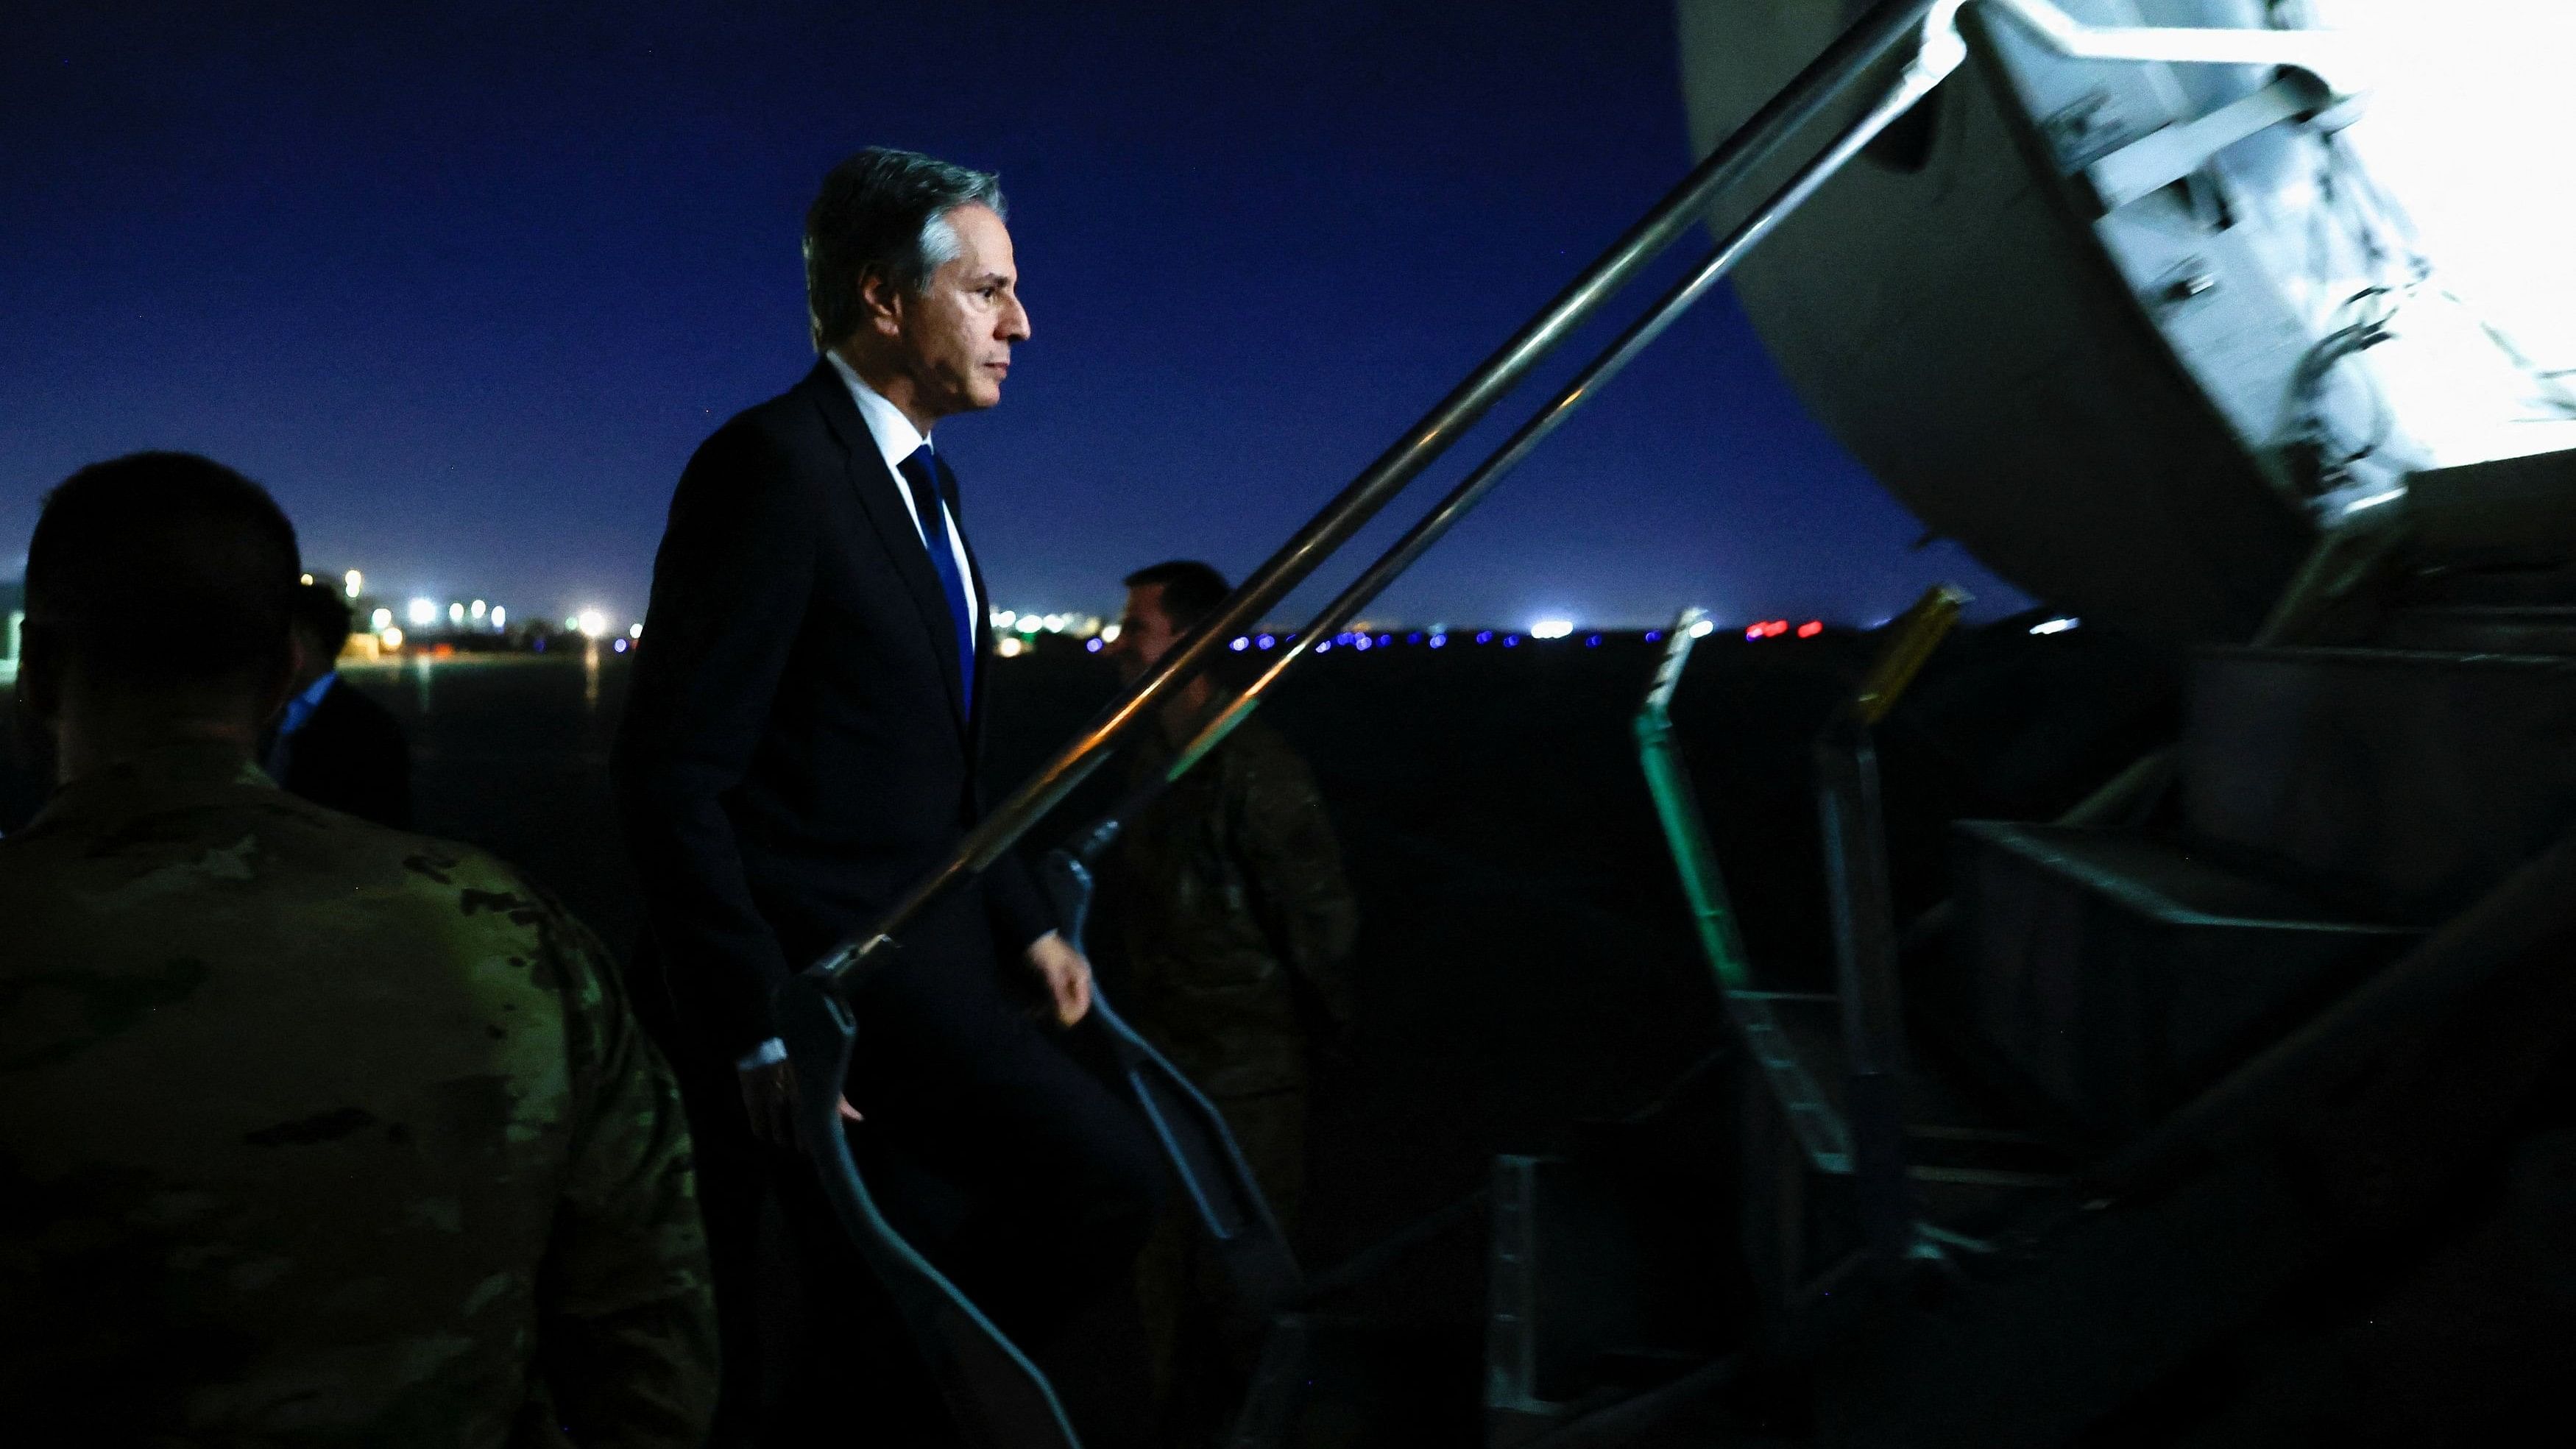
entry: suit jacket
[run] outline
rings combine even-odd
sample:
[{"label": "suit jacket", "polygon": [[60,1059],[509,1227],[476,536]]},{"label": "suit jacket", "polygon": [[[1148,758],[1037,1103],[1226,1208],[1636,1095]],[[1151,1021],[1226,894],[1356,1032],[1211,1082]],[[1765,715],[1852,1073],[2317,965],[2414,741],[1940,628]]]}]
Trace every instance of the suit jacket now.
[{"label": "suit jacket", "polygon": [[[979,767],[990,629],[977,618],[975,709],[966,711],[952,616],[921,538],[844,382],[821,362],[792,390],[733,418],[699,447],[678,484],[657,558],[643,642],[614,760],[621,813],[646,898],[652,939],[678,1017],[701,1049],[735,1058],[776,1033],[770,998],[784,980],[886,909],[981,817]],[[903,940],[908,967],[984,973],[1055,926],[1031,873],[1009,856],[929,913]],[[978,598],[990,597],[969,550]]]},{"label": "suit jacket", "polygon": [[289,792],[328,808],[398,830],[411,828],[410,762],[407,738],[394,714],[341,678],[328,689],[299,728],[262,752],[269,763],[282,765],[277,782]]}]

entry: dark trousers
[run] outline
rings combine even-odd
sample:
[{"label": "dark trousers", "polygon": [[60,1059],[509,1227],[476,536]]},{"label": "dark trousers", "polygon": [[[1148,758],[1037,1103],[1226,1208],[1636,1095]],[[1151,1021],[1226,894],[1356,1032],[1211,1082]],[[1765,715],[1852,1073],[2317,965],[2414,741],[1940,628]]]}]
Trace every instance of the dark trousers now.
[{"label": "dark trousers", "polygon": [[[1159,1209],[1164,1170],[1141,1120],[980,964],[960,971],[917,957],[900,961],[862,992],[849,1094],[867,1120],[849,1130],[871,1190],[893,1225],[1024,1349],[1037,1349],[1101,1293],[1122,1285]],[[681,1073],[692,1126],[726,1362],[713,1445],[937,1445],[958,1442],[944,1407],[880,1287],[834,1215],[805,1156],[762,1143],[749,1132],[733,1065],[697,1054]]]}]

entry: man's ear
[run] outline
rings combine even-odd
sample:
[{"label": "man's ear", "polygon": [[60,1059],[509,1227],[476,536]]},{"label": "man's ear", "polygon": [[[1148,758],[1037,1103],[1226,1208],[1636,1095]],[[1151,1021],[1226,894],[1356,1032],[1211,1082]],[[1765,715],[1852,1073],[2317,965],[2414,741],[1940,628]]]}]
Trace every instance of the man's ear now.
[{"label": "man's ear", "polygon": [[861,273],[856,286],[868,329],[889,337],[900,335],[904,298],[903,290],[882,271],[872,269]]}]

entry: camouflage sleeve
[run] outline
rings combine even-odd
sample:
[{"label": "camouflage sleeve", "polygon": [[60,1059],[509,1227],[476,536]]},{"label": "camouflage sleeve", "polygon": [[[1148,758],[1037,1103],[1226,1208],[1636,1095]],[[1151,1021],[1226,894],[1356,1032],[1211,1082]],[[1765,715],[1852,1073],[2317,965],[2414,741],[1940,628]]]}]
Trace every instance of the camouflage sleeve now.
[{"label": "camouflage sleeve", "polygon": [[1346,965],[1357,931],[1358,909],[1343,872],[1336,841],[1310,770],[1285,746],[1247,754],[1235,798],[1234,842],[1260,923],[1281,956],[1338,1028],[1348,1028],[1354,1003]]},{"label": "camouflage sleeve", "polygon": [[634,1021],[603,949],[585,928],[558,909],[549,912],[548,949],[563,972],[568,1046],[577,1105],[564,1176],[539,1288],[539,1362],[561,1421],[583,1445],[695,1446],[702,1442],[712,1416],[717,1380],[714,1311],[688,1133],[672,1074]]}]

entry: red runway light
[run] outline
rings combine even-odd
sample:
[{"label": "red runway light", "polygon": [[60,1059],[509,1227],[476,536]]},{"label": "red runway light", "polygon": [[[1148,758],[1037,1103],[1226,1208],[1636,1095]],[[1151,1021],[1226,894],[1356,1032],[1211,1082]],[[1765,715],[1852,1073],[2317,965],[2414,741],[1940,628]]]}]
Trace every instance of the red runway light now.
[{"label": "red runway light", "polygon": [[1820,621],[1811,620],[1799,626],[1795,633],[1801,638],[1812,638],[1822,633],[1824,627]]}]

